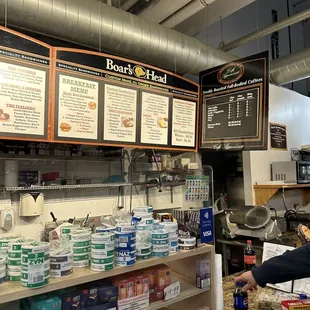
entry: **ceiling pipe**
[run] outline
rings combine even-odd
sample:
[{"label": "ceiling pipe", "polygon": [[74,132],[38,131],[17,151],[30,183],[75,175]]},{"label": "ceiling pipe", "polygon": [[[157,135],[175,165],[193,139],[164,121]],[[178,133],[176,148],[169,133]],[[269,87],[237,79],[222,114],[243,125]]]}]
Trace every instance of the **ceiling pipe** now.
[{"label": "ceiling pipe", "polygon": [[128,0],[119,8],[125,11],[127,11],[132,7],[139,1],[137,0]]},{"label": "ceiling pipe", "polygon": [[288,84],[289,83],[308,78],[310,77],[310,48],[306,48],[298,52],[280,58],[273,61],[270,66],[270,81],[280,85]]},{"label": "ceiling pipe", "polygon": [[151,5],[138,14],[140,17],[145,19],[156,23],[160,23],[179,10],[189,3],[192,0],[159,0],[153,5]]},{"label": "ceiling pipe", "polygon": [[[186,35],[145,20],[137,16],[95,0],[49,0],[15,0],[8,2],[8,25],[71,42],[99,50],[100,42],[102,42],[102,50],[107,52],[154,65],[181,74],[189,73],[196,74],[205,69],[235,60],[237,57],[212,47],[207,46],[195,38]],[[6,0],[0,0],[0,22],[3,22]]]},{"label": "ceiling pipe", "polygon": [[[189,73],[196,74],[203,70],[236,60],[238,58],[226,52],[208,46],[194,38],[145,20],[121,10],[93,0],[66,0],[66,3],[62,0],[16,0],[8,2],[7,14],[8,18],[8,26],[12,26],[77,44],[95,49],[99,48],[99,34],[105,51],[154,65],[181,74]],[[276,84],[285,84],[305,78],[310,77],[310,48],[279,59],[271,63],[271,81]],[[0,22],[4,22],[5,7],[7,0],[0,0]]]},{"label": "ceiling pipe", "polygon": [[301,12],[288,17],[284,19],[269,26],[267,26],[257,31],[255,31],[238,39],[226,44],[223,45],[219,48],[224,51],[229,51],[255,40],[257,40],[275,32],[285,28],[302,21],[306,19],[310,18],[310,9],[308,9]]},{"label": "ceiling pipe", "polygon": [[161,23],[161,25],[167,28],[173,28],[181,23],[198,12],[203,9],[209,4],[216,0],[194,0],[177,12],[169,17]]}]

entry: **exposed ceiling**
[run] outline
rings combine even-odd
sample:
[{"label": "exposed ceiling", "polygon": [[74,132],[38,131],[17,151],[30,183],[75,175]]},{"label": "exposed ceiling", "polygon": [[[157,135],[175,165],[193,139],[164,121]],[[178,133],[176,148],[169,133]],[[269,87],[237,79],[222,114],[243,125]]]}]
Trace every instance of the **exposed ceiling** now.
[{"label": "exposed ceiling", "polygon": [[166,27],[171,28],[189,35],[194,36],[204,28],[231,14],[254,1],[256,0],[174,0],[100,0],[101,2],[110,3],[115,7],[122,9],[134,14],[138,15],[143,18],[150,21],[161,24]]}]

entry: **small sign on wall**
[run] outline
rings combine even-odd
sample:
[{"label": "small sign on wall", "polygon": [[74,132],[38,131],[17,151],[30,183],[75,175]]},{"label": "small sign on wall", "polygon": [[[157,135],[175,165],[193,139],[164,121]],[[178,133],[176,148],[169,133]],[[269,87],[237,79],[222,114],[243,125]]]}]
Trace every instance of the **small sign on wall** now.
[{"label": "small sign on wall", "polygon": [[274,150],[282,150],[287,151],[287,132],[286,125],[274,123],[270,123],[270,148]]}]

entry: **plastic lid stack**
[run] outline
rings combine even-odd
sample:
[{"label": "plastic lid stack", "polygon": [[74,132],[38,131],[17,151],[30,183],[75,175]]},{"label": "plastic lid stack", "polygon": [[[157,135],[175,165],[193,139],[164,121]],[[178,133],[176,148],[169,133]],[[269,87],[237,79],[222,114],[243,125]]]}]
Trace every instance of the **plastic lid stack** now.
[{"label": "plastic lid stack", "polygon": [[160,223],[160,225],[169,235],[169,243],[170,249],[169,247],[169,252],[174,253],[178,251],[178,223],[176,222],[164,222]]},{"label": "plastic lid stack", "polygon": [[119,224],[116,226],[115,239],[115,244],[116,248],[115,255],[116,255],[115,259],[116,265],[121,266],[130,266],[136,263],[136,226],[129,224],[125,223],[123,224]]},{"label": "plastic lid stack", "polygon": [[169,247],[170,249],[169,240],[169,233],[162,229],[159,229],[157,230],[152,231],[151,235],[152,241],[152,256],[161,257],[165,257],[169,255]]},{"label": "plastic lid stack", "polygon": [[69,250],[61,249],[52,252],[50,256],[50,276],[53,278],[57,278],[65,276],[71,274],[73,271],[73,252]]},{"label": "plastic lid stack", "polygon": [[91,269],[94,271],[107,271],[113,269],[114,265],[115,255],[115,236],[114,232],[104,232],[92,234],[91,243]]},{"label": "plastic lid stack", "polygon": [[70,239],[72,243],[73,253],[73,267],[75,268],[79,268],[88,267],[90,263],[90,258],[91,258],[90,254],[91,248],[91,234],[90,230],[84,229],[80,230],[74,230],[70,232],[69,239]]},{"label": "plastic lid stack", "polygon": [[22,254],[21,277],[21,282],[22,286],[29,288],[39,288],[44,286],[48,284],[50,275],[50,247],[49,243],[43,242],[31,242],[29,243],[24,243],[22,246]]}]

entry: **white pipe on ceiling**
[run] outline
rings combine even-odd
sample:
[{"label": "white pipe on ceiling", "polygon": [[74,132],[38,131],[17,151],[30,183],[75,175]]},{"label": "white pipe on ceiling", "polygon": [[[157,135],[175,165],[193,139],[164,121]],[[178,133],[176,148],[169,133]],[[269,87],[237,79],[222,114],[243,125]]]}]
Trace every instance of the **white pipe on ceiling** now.
[{"label": "white pipe on ceiling", "polygon": [[174,14],[169,17],[161,23],[161,25],[167,28],[173,28],[184,21],[185,20],[190,17],[197,13],[199,11],[203,9],[209,4],[210,4],[216,0],[194,0],[187,5]]},{"label": "white pipe on ceiling", "polygon": [[125,11],[127,11],[139,1],[137,0],[128,0],[119,8]]},{"label": "white pipe on ceiling", "polygon": [[192,0],[160,0],[151,5],[138,14],[141,17],[149,21],[155,22],[156,23],[160,23],[179,10],[189,3]]}]

